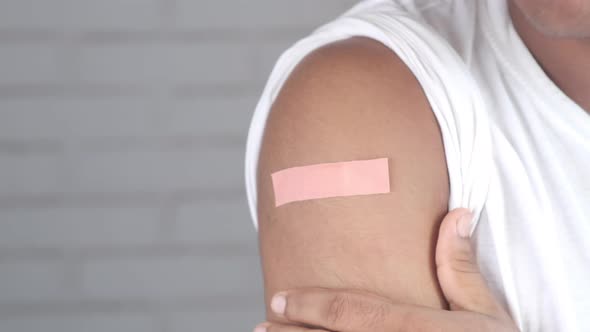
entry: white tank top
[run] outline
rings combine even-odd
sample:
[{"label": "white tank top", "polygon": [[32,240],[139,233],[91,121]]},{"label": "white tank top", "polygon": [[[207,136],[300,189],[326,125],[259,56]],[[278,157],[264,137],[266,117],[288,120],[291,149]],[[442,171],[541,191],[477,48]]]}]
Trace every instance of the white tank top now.
[{"label": "white tank top", "polygon": [[381,42],[397,54],[413,72],[423,89],[439,124],[443,139],[450,182],[449,209],[464,207],[472,209],[476,216],[472,229],[472,240],[476,246],[478,262],[493,291],[505,305],[522,331],[590,331],[590,115],[563,93],[542,71],[514,29],[504,0],[365,0],[286,50],[276,64],[255,110],[248,137],[245,168],[246,186],[251,215],[256,226],[256,170],[265,122],[274,99],[291,71],[303,57],[322,45],[353,36],[364,36]]}]

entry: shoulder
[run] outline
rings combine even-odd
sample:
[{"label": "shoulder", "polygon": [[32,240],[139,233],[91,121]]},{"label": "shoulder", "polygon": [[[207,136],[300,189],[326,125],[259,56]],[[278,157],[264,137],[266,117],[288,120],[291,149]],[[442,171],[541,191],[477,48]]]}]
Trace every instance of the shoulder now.
[{"label": "shoulder", "polygon": [[[416,99],[422,99],[420,86],[408,68],[394,52],[378,41],[363,37],[355,37],[331,43],[319,48],[308,55],[297,65],[284,86],[278,99],[287,99],[298,93],[309,93],[310,87],[317,91],[313,94],[321,100],[324,94],[335,94],[347,91],[352,92],[349,96],[355,99],[373,99],[382,100],[393,97],[392,92],[402,94],[413,92],[409,98]],[[308,89],[300,89],[304,86]]]},{"label": "shoulder", "polygon": [[[329,159],[370,157],[378,153],[397,155],[410,154],[410,160],[422,152],[442,150],[442,141],[437,122],[421,86],[404,62],[391,50],[379,42],[367,38],[356,37],[329,44],[312,52],[299,63],[286,81],[274,102],[267,123],[265,137],[267,149],[289,151],[290,158],[299,158],[301,162],[320,162]],[[444,155],[429,153],[430,158],[438,158],[434,164],[444,168]]]},{"label": "shoulder", "polygon": [[[410,70],[392,51],[376,41],[364,38],[353,38],[327,45],[310,54],[299,63],[281,89],[271,109],[266,125],[261,148],[257,172],[258,190],[258,215],[264,229],[264,220],[269,214],[277,212],[269,202],[273,201],[271,173],[292,167],[324,163],[381,158],[389,158],[392,194],[383,199],[343,201],[345,205],[350,203],[357,208],[370,208],[390,211],[394,206],[421,209],[422,220],[435,220],[433,216],[446,212],[449,195],[449,182],[444,147],[438,123],[420,86]],[[299,204],[280,211],[293,211]],[[318,211],[313,208],[308,212],[314,215]]]}]

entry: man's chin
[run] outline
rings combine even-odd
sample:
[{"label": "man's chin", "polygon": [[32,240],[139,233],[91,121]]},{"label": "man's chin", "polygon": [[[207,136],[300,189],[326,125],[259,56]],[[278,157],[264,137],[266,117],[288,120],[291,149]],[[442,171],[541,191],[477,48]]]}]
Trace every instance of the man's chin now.
[{"label": "man's chin", "polygon": [[578,39],[579,38],[590,38],[590,0],[508,0],[512,1],[513,9],[520,10],[529,23],[537,30],[541,33],[549,37]]}]

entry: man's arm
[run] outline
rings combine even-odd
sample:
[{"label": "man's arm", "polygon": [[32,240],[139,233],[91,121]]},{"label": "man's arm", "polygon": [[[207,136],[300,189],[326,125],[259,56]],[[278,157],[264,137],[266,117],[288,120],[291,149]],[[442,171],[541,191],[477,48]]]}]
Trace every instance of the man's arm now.
[{"label": "man's arm", "polygon": [[[364,38],[352,38],[325,46],[306,57],[294,70],[276,99],[267,122],[258,169],[258,209],[260,248],[263,264],[267,309],[271,297],[275,292],[298,287],[329,287],[359,289],[382,295],[399,302],[444,308],[446,304],[437,281],[434,254],[439,223],[447,212],[449,185],[440,130],[421,87],[404,63],[392,52],[380,43]],[[381,158],[389,157],[391,192],[387,194],[332,198],[291,203],[275,208],[271,173],[290,167],[323,163]]]}]

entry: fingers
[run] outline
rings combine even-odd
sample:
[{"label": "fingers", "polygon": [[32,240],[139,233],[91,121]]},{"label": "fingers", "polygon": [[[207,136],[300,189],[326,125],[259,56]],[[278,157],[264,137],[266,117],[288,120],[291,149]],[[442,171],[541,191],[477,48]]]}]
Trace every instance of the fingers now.
[{"label": "fingers", "polygon": [[352,291],[333,290],[322,288],[305,288],[276,294],[271,301],[271,308],[277,316],[291,322],[297,322],[309,325],[342,332],[373,331],[387,331],[388,321],[395,320],[402,323],[407,319],[404,315],[407,310],[402,309],[393,310],[393,304],[381,297],[370,294]]},{"label": "fingers", "polygon": [[318,329],[309,329],[304,327],[298,326],[288,325],[276,323],[270,323],[266,322],[259,325],[254,329],[254,332],[327,332],[329,331]]},{"label": "fingers", "polygon": [[502,319],[511,319],[508,313],[494,297],[479,269],[472,246],[469,240],[469,233],[471,226],[472,214],[466,209],[454,209],[443,220],[440,227],[436,253],[436,263],[439,282],[446,298],[451,306],[451,310],[461,310],[475,312]]},{"label": "fingers", "polygon": [[[358,291],[329,289],[323,288],[304,288],[277,293],[271,301],[271,308],[275,316],[273,320],[280,322],[279,327],[285,329],[289,328],[293,330],[277,330],[287,332],[297,332],[308,331],[303,326],[319,329],[314,331],[363,332],[420,331],[468,332],[466,331],[497,332],[516,331],[511,322],[479,313],[464,311],[448,311],[413,305],[407,305],[395,304],[382,297]],[[275,322],[268,326],[267,331],[275,332],[271,329]]]}]

